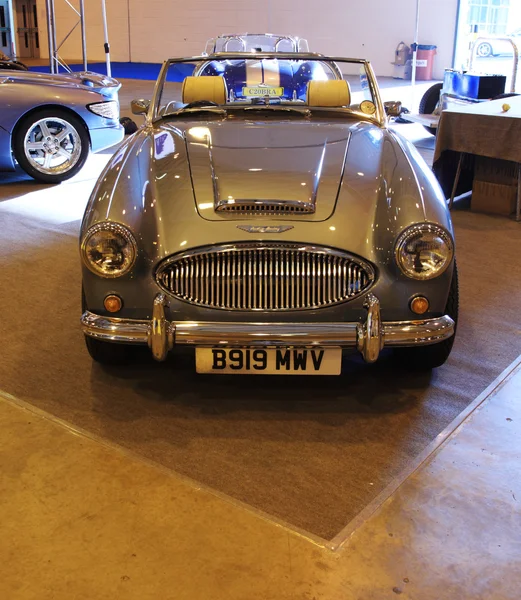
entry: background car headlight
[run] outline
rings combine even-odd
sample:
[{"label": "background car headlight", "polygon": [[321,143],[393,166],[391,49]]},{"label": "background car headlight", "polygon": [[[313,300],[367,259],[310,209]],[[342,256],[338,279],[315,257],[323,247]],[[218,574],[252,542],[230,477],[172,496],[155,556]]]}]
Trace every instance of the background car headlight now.
[{"label": "background car headlight", "polygon": [[108,119],[117,120],[119,117],[119,105],[117,101],[108,101],[99,103],[89,104],[87,107],[90,111],[98,115]]},{"label": "background car headlight", "polygon": [[127,228],[117,223],[108,222],[98,224],[90,228],[85,235],[81,247],[83,260],[87,267],[93,272],[98,275],[109,278],[119,277],[128,272],[134,264],[137,252],[137,247],[134,237]]},{"label": "background car headlight", "polygon": [[453,257],[453,242],[450,234],[438,225],[426,223],[407,228],[399,237],[396,243],[395,252],[396,260],[403,273],[412,279],[427,280],[442,274],[449,265]]}]

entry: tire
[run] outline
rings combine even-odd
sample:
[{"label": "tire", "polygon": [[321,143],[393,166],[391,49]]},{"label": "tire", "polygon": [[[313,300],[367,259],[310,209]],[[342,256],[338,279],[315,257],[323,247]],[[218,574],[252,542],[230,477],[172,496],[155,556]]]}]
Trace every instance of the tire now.
[{"label": "tire", "polygon": [[[421,100],[419,106],[419,114],[432,114],[436,108],[437,105],[440,99],[440,95],[443,85],[442,83],[437,83],[432,86],[426,91]],[[426,130],[430,133],[435,136],[438,129],[432,127],[424,126]]]},{"label": "tire", "polygon": [[[86,347],[92,359],[101,364],[106,365],[126,365],[135,362],[138,357],[140,348],[136,346],[116,343],[102,341],[87,335],[84,335]],[[88,310],[84,289],[82,285],[82,294],[81,299],[82,309],[82,313]]]},{"label": "tire", "polygon": [[72,114],[62,109],[47,108],[40,111],[34,112],[18,123],[13,134],[12,146],[14,155],[21,168],[33,178],[44,183],[57,184],[72,177],[79,172],[85,163],[90,150],[90,140],[88,132],[80,119]]},{"label": "tire", "polygon": [[411,348],[400,349],[396,354],[400,361],[404,363],[410,368],[414,370],[430,370],[438,367],[444,364],[448,358],[452,349],[455,339],[457,327],[459,306],[459,298],[458,275],[456,263],[455,263],[448,297],[445,309],[445,314],[451,317],[455,323],[454,330],[454,334],[449,338],[436,344]]},{"label": "tire", "polygon": [[492,45],[488,42],[483,42],[478,45],[478,46],[476,50],[476,55],[481,58],[489,57],[493,54],[493,50]]},{"label": "tire", "polygon": [[127,365],[133,363],[136,358],[135,347],[127,345],[102,341],[87,335],[84,335],[87,349],[92,359],[101,364],[110,366],[121,365]]},{"label": "tire", "polygon": [[133,120],[128,117],[123,117],[121,118],[120,119],[120,124],[122,125],[124,129],[125,135],[130,135],[134,133],[138,130],[138,127],[134,120]]}]

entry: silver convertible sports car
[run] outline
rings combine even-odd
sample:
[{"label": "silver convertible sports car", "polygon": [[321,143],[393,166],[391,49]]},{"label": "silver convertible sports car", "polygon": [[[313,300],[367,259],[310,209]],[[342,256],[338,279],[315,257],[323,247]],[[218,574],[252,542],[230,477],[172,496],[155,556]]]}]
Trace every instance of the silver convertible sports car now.
[{"label": "silver convertible sports car", "polygon": [[87,158],[90,150],[96,152],[120,142],[125,134],[119,122],[118,90],[122,85],[115,80],[102,75],[88,72],[66,75],[54,75],[20,71],[0,70],[0,171],[14,171],[16,162],[33,178],[46,183],[58,183],[73,176],[81,169]]},{"label": "silver convertible sports car", "polygon": [[340,374],[343,350],[359,351],[366,361],[375,362],[383,348],[393,348],[406,364],[429,369],[443,364],[451,350],[457,321],[458,293],[453,231],[445,200],[435,178],[412,145],[388,128],[388,120],[371,67],[366,60],[322,57],[309,54],[256,53],[254,63],[273,61],[271,73],[276,72],[277,60],[294,63],[296,73],[301,63],[320,61],[320,77],[309,80],[306,93],[287,99],[282,80],[259,81],[259,70],[246,68],[240,95],[230,94],[223,76],[212,75],[189,76],[179,83],[174,76],[185,62],[244,60],[244,54],[225,53],[202,57],[170,60],[164,64],[151,101],[133,101],[133,111],[146,113],[146,124],[120,147],[95,186],[84,216],[80,235],[83,287],[82,325],[90,355],[99,362],[116,363],[131,360],[139,346],[147,346],[160,362],[182,345],[194,347],[198,373],[286,374]]}]

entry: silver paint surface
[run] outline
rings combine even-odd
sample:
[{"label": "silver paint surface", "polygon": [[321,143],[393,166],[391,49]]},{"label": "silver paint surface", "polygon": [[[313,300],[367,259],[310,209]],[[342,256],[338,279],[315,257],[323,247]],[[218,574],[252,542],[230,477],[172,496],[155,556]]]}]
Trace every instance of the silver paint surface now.
[{"label": "silver paint surface", "polygon": [[[112,100],[118,100],[119,81],[91,72],[62,75],[55,75],[21,71],[0,70],[0,98],[1,102],[0,119],[0,171],[14,171],[14,163],[12,153],[12,140],[17,124],[32,111],[36,111],[54,107],[73,113],[81,120],[89,132],[91,148],[94,153],[121,141],[124,135],[123,129],[118,120],[101,117],[87,109],[87,105]],[[82,81],[87,78],[92,82],[94,87],[87,85]]]},{"label": "silver paint surface", "polygon": [[[376,270],[376,280],[370,291],[380,299],[383,320],[410,320],[418,317],[407,308],[410,298],[421,293],[430,299],[430,310],[423,318],[442,316],[445,308],[453,266],[432,281],[414,281],[402,274],[394,260],[394,243],[401,232],[412,224],[426,222],[438,223],[453,235],[451,221],[441,189],[417,151],[393,131],[357,117],[333,113],[305,119],[284,115],[280,118],[236,116],[232,119],[188,115],[170,121],[166,119],[144,126],[121,147],[101,176],[90,199],[82,225],[82,233],[95,224],[107,220],[121,223],[133,230],[140,249],[133,271],[117,280],[103,280],[82,267],[88,310],[104,315],[103,298],[109,293],[117,293],[125,300],[121,318],[150,319],[155,296],[160,290],[154,279],[157,265],[168,256],[211,244],[260,241],[293,242],[321,245],[342,250],[371,263]],[[309,189],[315,194],[316,210],[313,214],[249,215],[215,212],[216,193],[242,198],[308,199]],[[251,312],[212,310],[169,298],[168,320],[230,321],[251,320]],[[338,305],[306,311],[305,321],[356,321],[365,316],[364,295]],[[207,128],[212,141],[194,139],[193,128]],[[274,322],[281,319],[277,312],[256,314],[256,319]],[[302,312],[284,312],[285,321],[302,322]],[[239,229],[239,224],[264,228],[253,233]],[[291,229],[269,232],[272,226]]]}]

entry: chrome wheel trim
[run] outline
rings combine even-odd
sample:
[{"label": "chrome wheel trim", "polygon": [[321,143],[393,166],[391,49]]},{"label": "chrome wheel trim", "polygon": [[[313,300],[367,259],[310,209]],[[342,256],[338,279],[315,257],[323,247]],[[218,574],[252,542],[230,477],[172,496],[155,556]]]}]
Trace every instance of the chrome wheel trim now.
[{"label": "chrome wheel trim", "polygon": [[82,146],[80,135],[74,126],[66,120],[56,117],[47,117],[34,122],[25,134],[24,143],[24,153],[31,167],[42,173],[49,175],[56,175],[66,173],[76,165],[81,156]]}]

